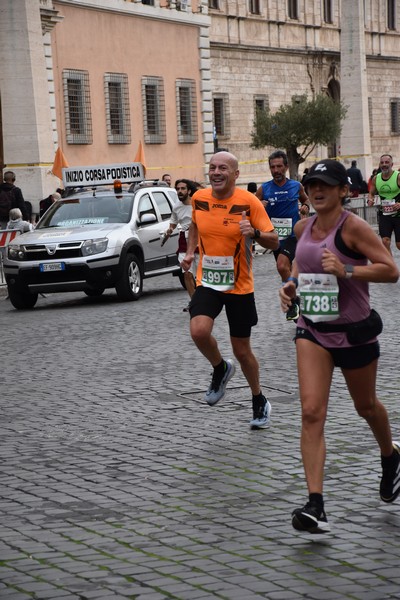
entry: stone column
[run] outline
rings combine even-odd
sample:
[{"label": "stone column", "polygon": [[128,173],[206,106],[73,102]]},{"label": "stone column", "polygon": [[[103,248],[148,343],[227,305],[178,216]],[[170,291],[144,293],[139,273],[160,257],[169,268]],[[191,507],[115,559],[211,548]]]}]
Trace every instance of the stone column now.
[{"label": "stone column", "polygon": [[341,154],[346,167],[350,166],[352,158],[357,160],[357,165],[361,170],[366,181],[372,170],[372,165],[368,105],[368,94],[365,47],[364,12],[363,0],[342,0],[340,21],[341,31],[341,100],[349,108],[344,121],[341,136]]},{"label": "stone column", "polygon": [[16,174],[16,185],[22,189],[25,199],[31,201],[36,212],[39,200],[47,195],[59,185],[59,180],[49,173],[53,163],[56,145],[53,136],[52,120],[41,16],[41,7],[44,12],[45,32],[52,14],[58,20],[49,0],[0,0],[0,91],[1,97],[4,161],[6,170],[13,170]]}]

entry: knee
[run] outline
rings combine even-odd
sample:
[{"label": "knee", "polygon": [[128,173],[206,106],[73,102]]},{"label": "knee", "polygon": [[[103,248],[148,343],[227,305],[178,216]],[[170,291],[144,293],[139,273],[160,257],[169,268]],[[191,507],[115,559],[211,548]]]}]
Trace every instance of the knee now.
[{"label": "knee", "polygon": [[250,354],[248,350],[239,347],[235,347],[234,346],[233,351],[235,357],[238,361],[241,364],[245,363],[248,358],[249,358],[249,354]]},{"label": "knee", "polygon": [[198,324],[194,324],[192,320],[190,331],[193,342],[197,345],[203,343],[209,339],[210,335],[209,330]]},{"label": "knee", "polygon": [[359,416],[368,422],[369,421],[374,418],[376,409],[376,404],[375,402],[372,398],[371,401],[367,403],[363,403],[363,405],[355,407],[358,415]]},{"label": "knee", "polygon": [[316,427],[314,426],[319,425],[323,428],[325,417],[325,411],[321,410],[316,404],[312,403],[303,403],[302,410],[302,425],[306,427]]}]

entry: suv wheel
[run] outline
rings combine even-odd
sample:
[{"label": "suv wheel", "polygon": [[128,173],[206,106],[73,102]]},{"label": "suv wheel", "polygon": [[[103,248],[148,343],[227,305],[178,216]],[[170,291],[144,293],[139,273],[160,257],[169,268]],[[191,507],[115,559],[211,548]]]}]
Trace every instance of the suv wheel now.
[{"label": "suv wheel", "polygon": [[21,310],[26,309],[30,309],[34,307],[37,301],[38,297],[38,293],[30,293],[27,289],[23,290],[15,286],[8,286],[8,290],[9,298],[14,308]]},{"label": "suv wheel", "polygon": [[127,254],[122,264],[121,276],[115,285],[118,298],[122,301],[129,301],[138,300],[142,294],[143,284],[143,268],[140,260],[135,256],[131,254]]}]

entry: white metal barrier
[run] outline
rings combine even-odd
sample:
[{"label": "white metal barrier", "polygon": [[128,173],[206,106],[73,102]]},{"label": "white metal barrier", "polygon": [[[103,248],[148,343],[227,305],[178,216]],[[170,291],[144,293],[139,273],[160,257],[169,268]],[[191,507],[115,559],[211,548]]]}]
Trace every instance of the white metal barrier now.
[{"label": "white metal barrier", "polygon": [[4,254],[8,245],[15,237],[21,233],[18,229],[8,229],[10,230],[5,229],[6,230],[0,230],[0,284],[4,284],[5,282],[3,263]]}]

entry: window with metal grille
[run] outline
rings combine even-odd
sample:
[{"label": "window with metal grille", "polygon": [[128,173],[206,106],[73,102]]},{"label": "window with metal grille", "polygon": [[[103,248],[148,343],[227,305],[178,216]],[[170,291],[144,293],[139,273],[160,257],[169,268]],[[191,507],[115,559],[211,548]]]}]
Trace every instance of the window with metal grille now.
[{"label": "window with metal grille", "polygon": [[88,71],[72,70],[63,70],[63,82],[64,104],[66,124],[66,133],[67,143],[72,144],[93,144],[92,123],[90,100],[89,75]]},{"label": "window with metal grille", "polygon": [[249,12],[252,14],[260,14],[260,0],[249,0]]},{"label": "window with metal grille", "polygon": [[396,30],[396,4],[395,0],[387,0],[387,26],[389,30]]},{"label": "window with metal grille", "polygon": [[166,143],[166,128],[165,105],[164,85],[163,78],[147,76],[142,78],[142,100],[144,120],[144,141],[148,144],[157,144]]},{"label": "window with metal grille", "polygon": [[265,95],[257,95],[255,96],[254,97],[254,110],[255,116],[259,110],[260,111],[262,112],[269,109],[269,105],[268,97]]},{"label": "window with metal grille", "polygon": [[128,78],[126,74],[112,73],[105,73],[104,78],[105,103],[106,109],[107,140],[109,144],[127,144],[131,143],[131,132],[129,106]]},{"label": "window with metal grille", "polygon": [[374,135],[373,134],[373,112],[372,101],[372,97],[368,97],[368,108],[369,122],[369,126],[370,136]]},{"label": "window with metal grille", "polygon": [[391,99],[390,104],[391,127],[391,133],[394,134],[400,134],[400,99]]},{"label": "window with metal grille", "polygon": [[214,122],[214,128],[216,133],[219,138],[225,138],[229,137],[229,127],[228,104],[228,94],[215,94],[213,98]]},{"label": "window with metal grille", "polygon": [[324,0],[323,5],[323,12],[324,22],[329,24],[333,23],[333,15],[332,4],[332,0]]},{"label": "window with metal grille", "polygon": [[178,139],[179,143],[196,143],[198,140],[197,113],[196,91],[195,82],[194,80],[186,79],[178,79],[176,82],[176,97],[177,113]]},{"label": "window with metal grille", "polygon": [[219,9],[219,0],[209,0],[208,3],[209,8],[215,9]]},{"label": "window with metal grille", "polygon": [[288,0],[288,15],[290,19],[298,19],[298,0]]}]

